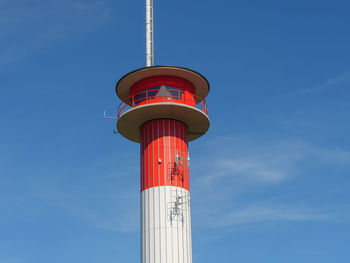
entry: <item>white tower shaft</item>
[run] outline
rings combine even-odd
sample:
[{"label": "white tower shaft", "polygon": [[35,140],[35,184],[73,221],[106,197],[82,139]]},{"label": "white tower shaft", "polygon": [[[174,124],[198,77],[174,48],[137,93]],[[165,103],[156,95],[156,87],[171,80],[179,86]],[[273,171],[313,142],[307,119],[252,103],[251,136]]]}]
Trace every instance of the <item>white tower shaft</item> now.
[{"label": "white tower shaft", "polygon": [[154,64],[154,42],[153,23],[153,0],[146,0],[146,63],[147,67],[153,66]]}]

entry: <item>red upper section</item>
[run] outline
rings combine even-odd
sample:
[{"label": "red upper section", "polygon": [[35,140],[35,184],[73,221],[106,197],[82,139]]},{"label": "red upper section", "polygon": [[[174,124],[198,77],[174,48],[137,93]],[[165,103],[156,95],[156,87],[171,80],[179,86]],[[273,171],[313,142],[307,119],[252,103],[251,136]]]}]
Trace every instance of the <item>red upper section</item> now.
[{"label": "red upper section", "polygon": [[186,104],[192,106],[196,106],[195,93],[195,87],[188,81],[184,79],[178,77],[170,76],[156,76],[144,79],[134,84],[131,90],[130,98],[132,106],[154,103],[159,102],[170,102]]},{"label": "red upper section", "polygon": [[145,123],[141,128],[141,142],[140,146],[141,152],[141,191],[150,188],[160,186],[175,186],[184,188],[189,190],[189,178],[188,155],[188,147],[187,128],[185,124],[177,120],[165,119],[157,119]]}]

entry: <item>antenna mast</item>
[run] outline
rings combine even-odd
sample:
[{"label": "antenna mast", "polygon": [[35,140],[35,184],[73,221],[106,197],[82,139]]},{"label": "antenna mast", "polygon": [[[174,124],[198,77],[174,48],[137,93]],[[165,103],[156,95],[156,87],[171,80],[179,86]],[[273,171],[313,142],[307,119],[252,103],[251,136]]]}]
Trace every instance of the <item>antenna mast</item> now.
[{"label": "antenna mast", "polygon": [[147,67],[153,66],[154,64],[154,43],[153,24],[153,0],[146,0],[146,63]]}]

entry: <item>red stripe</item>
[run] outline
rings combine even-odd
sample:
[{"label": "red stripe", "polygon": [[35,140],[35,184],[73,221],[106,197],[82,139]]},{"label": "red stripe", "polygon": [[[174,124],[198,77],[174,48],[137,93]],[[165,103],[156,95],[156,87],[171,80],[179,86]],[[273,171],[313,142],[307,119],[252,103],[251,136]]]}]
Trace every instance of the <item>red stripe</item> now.
[{"label": "red stripe", "polygon": [[[183,138],[184,151],[186,154],[186,158],[190,158],[189,157],[188,142],[188,140],[187,127],[183,127],[183,132],[182,130]],[[185,177],[185,181],[186,183],[185,188],[189,190],[190,189],[189,174],[189,166],[188,164],[185,168],[185,173],[187,176]],[[189,165],[189,161],[188,159],[186,161]]]},{"label": "red stripe", "polygon": [[147,126],[147,183],[146,187],[148,188],[152,187],[151,184],[151,179],[153,179],[152,177],[151,170],[152,166],[151,161],[152,154],[153,154],[151,146],[150,148],[151,140],[151,123],[150,121],[150,125]]},{"label": "red stripe", "polygon": [[153,158],[154,176],[154,186],[159,186],[159,172],[158,174],[159,166],[158,162],[159,156],[158,148],[159,140],[159,136],[158,131],[159,123],[156,119],[156,121],[153,121],[153,132],[154,136],[153,145],[153,154],[154,160]]},{"label": "red stripe", "polygon": [[141,174],[140,178],[141,184],[141,190],[144,189],[144,171],[143,167],[144,161],[144,145],[143,140],[144,138],[143,133],[143,129],[141,129],[141,133],[139,134],[141,134],[140,147],[140,151],[141,159],[140,157],[141,161],[140,163],[141,167],[140,170]]},{"label": "red stripe", "polygon": [[[169,185],[181,187],[189,190],[189,182],[188,163],[187,159],[188,155],[187,129],[186,125],[179,121],[167,119],[162,119],[158,120],[153,120],[146,123],[141,127],[141,191],[152,187]],[[177,163],[177,156],[179,157]]]},{"label": "red stripe", "polygon": [[164,137],[163,135],[164,141],[164,176],[166,179],[164,180],[166,180],[164,185],[170,185],[170,179],[168,176],[168,172],[169,168],[168,165],[170,160],[169,155],[169,147],[170,143],[169,130],[169,121],[170,120],[166,119],[164,121]]},{"label": "red stripe", "polygon": [[165,181],[164,170],[164,136],[163,138],[164,132],[163,128],[164,124],[164,120],[160,120],[158,121],[159,133],[159,140],[158,138],[159,144],[159,157],[158,157],[160,160],[159,168],[160,176],[160,185],[165,185],[166,179]]},{"label": "red stripe", "polygon": [[149,149],[148,144],[148,126],[145,126],[145,134],[144,132],[145,140],[144,151],[145,155],[144,158],[144,162],[145,172],[144,170],[145,176],[145,189],[149,188],[148,187],[148,173],[149,175],[148,166],[148,153]]},{"label": "red stripe", "polygon": [[150,132],[150,147],[152,155],[151,153],[150,157],[151,159],[150,162],[150,175],[151,173],[150,180],[150,187],[154,187],[155,185],[155,168],[156,168],[154,164],[155,156],[154,140],[155,136],[154,131],[154,121],[151,121]]},{"label": "red stripe", "polygon": [[[174,123],[173,121],[169,121],[169,138],[170,142],[169,151],[169,163],[170,168],[172,168],[172,164],[175,160],[175,151],[174,153],[173,148],[176,149],[176,147],[174,137]],[[175,186],[175,182],[173,177],[172,179],[172,176],[170,176],[171,180],[170,179],[170,184],[171,186]],[[172,174],[170,173],[172,172],[168,171],[168,176]]]}]

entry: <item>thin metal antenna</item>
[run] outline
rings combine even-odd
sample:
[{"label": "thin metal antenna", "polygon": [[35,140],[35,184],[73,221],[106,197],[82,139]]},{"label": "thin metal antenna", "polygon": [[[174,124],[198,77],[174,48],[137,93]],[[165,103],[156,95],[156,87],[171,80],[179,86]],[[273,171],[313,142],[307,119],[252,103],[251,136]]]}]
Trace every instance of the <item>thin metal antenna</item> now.
[{"label": "thin metal antenna", "polygon": [[153,0],[146,0],[146,63],[147,67],[153,66],[154,64],[154,42],[153,23]]},{"label": "thin metal antenna", "polygon": [[113,117],[115,116],[112,117],[106,116],[106,111],[104,111],[104,119],[118,119],[118,117]]}]

